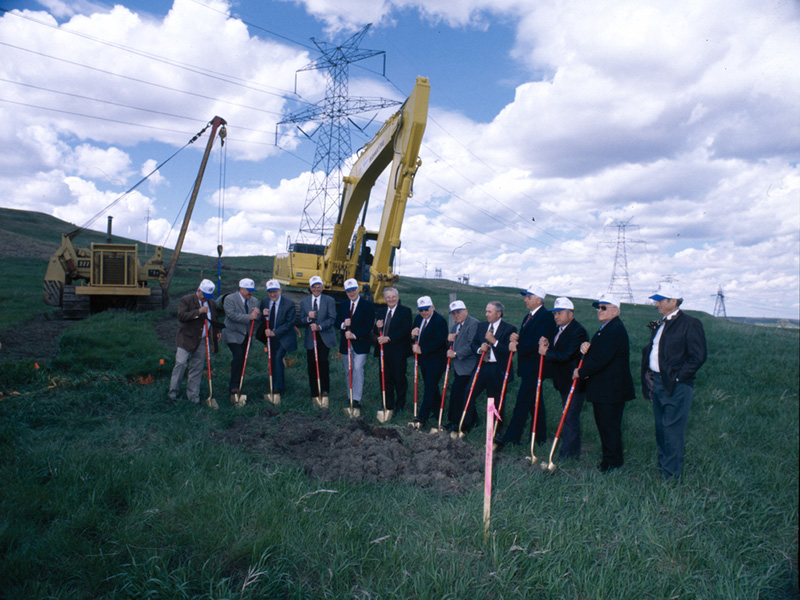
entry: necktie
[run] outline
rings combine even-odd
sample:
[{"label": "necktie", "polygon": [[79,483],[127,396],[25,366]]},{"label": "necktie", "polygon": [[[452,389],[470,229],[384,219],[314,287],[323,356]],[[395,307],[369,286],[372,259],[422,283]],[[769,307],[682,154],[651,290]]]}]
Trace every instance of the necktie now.
[{"label": "necktie", "polygon": [[272,304],[270,308],[269,317],[269,329],[273,329],[273,325],[275,321],[276,306],[276,302],[272,302]]},{"label": "necktie", "polygon": [[531,317],[531,313],[529,312],[526,317],[522,325],[523,329],[526,326]]},{"label": "necktie", "polygon": [[423,320],[421,324],[417,340],[419,344],[419,340],[421,340],[422,334],[427,322],[427,320]]},{"label": "necktie", "polygon": [[555,346],[559,338],[566,326],[567,325],[563,326],[560,326],[558,331],[553,341],[553,346]]},{"label": "necktie", "polygon": [[384,323],[383,331],[384,333],[389,331],[389,327],[391,322],[393,312],[390,308],[387,312],[386,317]]},{"label": "necktie", "polygon": [[354,313],[355,305],[355,301],[351,301],[350,314],[350,318],[352,319]]},{"label": "necktie", "polygon": [[314,312],[318,311],[318,299],[315,297],[313,301],[313,310]]}]

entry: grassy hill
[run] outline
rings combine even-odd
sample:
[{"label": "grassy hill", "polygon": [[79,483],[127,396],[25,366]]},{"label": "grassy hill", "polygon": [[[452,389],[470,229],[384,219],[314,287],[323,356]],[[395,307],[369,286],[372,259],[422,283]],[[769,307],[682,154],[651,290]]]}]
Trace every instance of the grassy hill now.
[{"label": "grassy hill", "polygon": [[[509,447],[495,460],[491,534],[483,537],[483,487],[456,470],[448,475],[461,483],[452,489],[395,477],[371,476],[401,451],[429,445],[404,459],[408,472],[422,464],[481,468],[485,427],[452,446],[424,441],[437,437],[404,428],[408,413],[382,429],[374,418],[381,399],[375,359],[369,358],[363,424],[345,419],[346,375],[341,360],[332,360],[331,414],[319,414],[308,398],[305,353],[291,354],[283,405],[273,410],[261,398],[269,385],[263,346],[255,342],[244,388],[249,403],[238,411],[224,397],[231,353],[225,346],[210,360],[219,411],[165,397],[174,354],[175,308],[142,314],[107,311],[53,333],[58,314],[41,303],[41,280],[48,255],[23,254],[36,244],[55,244],[69,226],[45,216],[1,210],[0,230],[18,235],[18,250],[3,244],[2,276],[8,285],[0,303],[0,335],[31,344],[49,335],[56,338],[51,356],[15,360],[5,344],[0,355],[0,598],[467,598],[486,599],[798,598],[799,331],[734,323],[698,313],[708,335],[709,359],[698,375],[687,437],[685,476],[679,484],[665,484],[657,475],[651,407],[641,396],[626,406],[624,425],[625,468],[605,476],[595,469],[601,450],[590,407],[582,413],[583,453],[548,475],[524,461],[529,447]],[[518,326],[525,311],[518,290],[469,287],[448,280],[400,279],[401,301],[413,307],[417,296],[430,295],[443,313],[452,292],[481,320],[488,300],[503,301],[507,319]],[[647,340],[647,322],[658,316],[653,307],[624,305],[621,316],[631,337],[631,368],[638,391],[640,350]],[[184,255],[173,286],[174,295],[193,289],[201,275],[216,273],[216,258]],[[270,258],[224,258],[226,283],[249,275],[261,282],[270,275]],[[575,299],[577,317],[591,334],[598,326],[590,301]],[[336,456],[350,459],[353,468],[328,479],[319,475]],[[545,389],[550,431],[554,431],[560,410],[549,382]],[[509,388],[509,403],[516,397],[517,381]],[[319,441],[332,440],[319,456]],[[200,397],[209,392],[204,378]]]}]

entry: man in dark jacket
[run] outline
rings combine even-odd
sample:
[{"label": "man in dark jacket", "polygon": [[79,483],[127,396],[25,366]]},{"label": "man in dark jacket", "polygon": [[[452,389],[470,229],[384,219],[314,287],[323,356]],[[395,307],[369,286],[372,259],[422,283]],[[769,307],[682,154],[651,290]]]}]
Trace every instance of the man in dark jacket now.
[{"label": "man in dark jacket", "polygon": [[581,347],[581,352],[585,354],[584,363],[580,370],[575,369],[574,376],[586,381],[586,399],[592,403],[602,447],[602,459],[598,467],[603,472],[621,467],[624,461],[621,429],[625,402],[636,398],[629,363],[630,346],[627,332],[620,318],[620,301],[615,295],[605,293],[594,304],[601,325],[590,342],[584,342]]},{"label": "man in dark jacket", "polygon": [[[545,357],[545,378],[552,378],[555,389],[560,393],[562,401],[562,409],[565,405],[573,382],[573,375],[581,357],[580,347],[587,339],[587,331],[574,317],[574,305],[567,297],[558,297],[552,310],[558,329],[551,345],[546,337],[540,338],[539,353]],[[583,385],[576,385],[563,425],[559,455],[563,458],[580,456],[581,441],[580,416],[585,397]]]},{"label": "man in dark jacket", "polygon": [[280,404],[285,385],[284,366],[284,356],[297,349],[297,340],[295,331],[296,309],[294,301],[289,298],[283,298],[280,284],[276,279],[271,279],[266,283],[267,297],[262,299],[260,303],[260,314],[256,338],[265,344],[269,344],[269,355],[271,356],[272,388],[269,393],[264,395],[265,399],[276,405]]},{"label": "man in dark jacket", "polygon": [[[363,394],[364,372],[367,356],[372,344],[371,336],[375,319],[374,304],[366,298],[359,295],[359,283],[354,279],[349,279],[344,282],[344,287],[347,298],[338,304],[335,326],[341,331],[339,349],[343,359],[345,375],[347,379],[349,392],[350,369],[352,369],[353,411],[352,416],[356,417],[360,416],[361,403]],[[348,356],[350,348],[352,354]]]},{"label": "man in dark jacket", "polygon": [[651,399],[654,413],[657,448],[657,466],[666,479],[680,478],[684,460],[684,441],[692,399],[695,375],[707,358],[706,341],[702,322],[678,309],[683,301],[680,291],[672,284],[662,284],[652,298],[662,317],[656,322],[651,324],[651,340],[642,353],[642,385],[645,396]]},{"label": "man in dark jacket", "polygon": [[221,337],[221,329],[217,321],[216,303],[213,299],[215,284],[209,280],[203,279],[195,293],[189,294],[181,298],[178,309],[179,328],[177,336],[177,347],[175,363],[171,377],[168,395],[173,400],[177,399],[187,366],[189,371],[186,391],[187,397],[191,402],[198,403],[203,364],[207,350],[206,341],[213,341],[213,349],[217,352],[217,343]]},{"label": "man in dark jacket", "polygon": [[[549,342],[554,338],[556,327],[554,317],[543,305],[546,292],[541,286],[532,285],[528,289],[520,291],[528,311],[523,319],[519,333],[512,333],[510,349],[517,352],[518,371],[521,381],[513,414],[507,430],[502,438],[494,440],[498,449],[509,443],[519,443],[529,414],[533,423],[535,413],[540,359],[539,350],[540,337],[545,337]],[[540,391],[539,411],[536,426],[536,443],[545,443],[547,438],[546,413],[544,405],[544,392],[543,387]]]},{"label": "man in dark jacket", "polygon": [[[408,382],[406,373],[407,369],[407,359],[412,354],[411,345],[412,314],[410,308],[405,306],[400,302],[399,293],[396,288],[390,287],[384,290],[383,297],[386,304],[377,308],[375,356],[380,357],[381,345],[383,349],[383,376],[385,385],[386,403],[386,409],[400,411],[405,407]],[[379,360],[378,367],[378,376],[381,376]]]},{"label": "man in dark jacket", "polygon": [[443,316],[436,312],[431,298],[426,295],[417,299],[418,314],[415,318],[411,334],[416,340],[411,350],[418,355],[419,367],[424,386],[424,391],[422,404],[413,422],[414,427],[419,428],[423,427],[434,406],[438,409],[441,401],[441,395],[439,384],[446,367],[446,358],[448,333],[447,322]]}]

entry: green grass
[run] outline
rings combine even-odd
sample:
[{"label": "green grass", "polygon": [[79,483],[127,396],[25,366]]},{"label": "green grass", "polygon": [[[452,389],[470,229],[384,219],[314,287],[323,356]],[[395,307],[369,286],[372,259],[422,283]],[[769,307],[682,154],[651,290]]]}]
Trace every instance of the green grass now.
[{"label": "green grass", "polygon": [[[624,425],[626,467],[604,476],[593,468],[601,453],[590,407],[582,415],[584,447],[581,459],[564,461],[552,476],[523,462],[527,447],[509,447],[496,464],[491,537],[483,539],[481,488],[462,495],[442,494],[400,483],[319,482],[309,479],[300,468],[217,440],[213,434],[228,431],[237,418],[253,419],[264,406],[258,398],[268,379],[261,343],[254,344],[244,390],[254,399],[239,412],[223,401],[218,413],[184,402],[173,404],[164,401],[174,347],[160,343],[151,330],[161,313],[139,315],[114,312],[96,315],[70,329],[60,339],[58,357],[37,371],[27,362],[0,365],[0,597],[17,598],[570,598],[593,599],[620,598],[797,598],[798,464],[798,332],[729,323],[702,315],[711,352],[697,382],[687,439],[685,476],[679,484],[666,484],[657,476],[651,406],[640,398],[627,405]],[[508,320],[518,325],[525,310],[518,292],[477,289],[442,281],[402,279],[402,302],[414,308],[417,295],[430,294],[443,313],[452,290],[479,319],[488,300],[498,298],[506,304]],[[638,388],[639,349],[648,340],[646,323],[657,315],[652,307],[625,305],[622,314],[632,340],[632,368]],[[287,372],[288,387],[281,413],[313,413],[306,392],[305,358],[300,354]],[[231,276],[265,277],[268,264],[255,259],[231,259]],[[334,420],[345,397],[343,367],[333,360]],[[224,347],[214,359],[215,386],[223,389],[231,354]],[[595,312],[584,300],[577,301],[577,315],[591,334],[597,327]],[[176,276],[177,289],[196,286],[199,265],[189,265]],[[378,380],[366,381],[369,417],[378,406]],[[554,428],[558,410],[551,384],[547,383],[548,424]],[[485,436],[481,427],[466,442],[480,447]],[[154,374],[155,384],[142,385],[138,376]],[[158,357],[168,358],[159,372]]]}]

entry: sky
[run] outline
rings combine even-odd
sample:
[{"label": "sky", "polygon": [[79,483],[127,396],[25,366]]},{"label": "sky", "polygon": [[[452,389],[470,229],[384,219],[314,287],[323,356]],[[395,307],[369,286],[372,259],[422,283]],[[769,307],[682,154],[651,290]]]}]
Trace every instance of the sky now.
[{"label": "sky", "polygon": [[[216,257],[217,243],[223,243],[223,256],[274,255],[298,236],[317,139],[276,123],[324,98],[325,71],[303,69],[321,56],[315,42],[337,45],[371,22],[360,48],[385,52],[349,66],[349,95],[404,101],[419,74],[431,80],[430,110],[412,197],[407,207],[396,269],[403,276],[456,279],[466,274],[475,285],[542,286],[549,295],[592,298],[607,290],[614,274],[624,283],[623,250],[634,301],[645,304],[663,279],[671,279],[682,289],[686,308],[713,313],[719,289],[723,291],[728,316],[799,318],[800,306],[800,5],[797,1],[705,0],[648,1],[644,0],[423,0],[128,0],[118,5],[90,0],[8,1],[0,15],[0,206],[39,211],[83,226],[188,142],[217,114],[227,120],[227,143],[212,153],[184,249]],[[200,164],[206,133],[95,221],[92,228],[105,231],[107,214],[114,216],[114,233],[174,247],[183,206]],[[352,145],[354,153],[395,109],[353,115]],[[366,225],[378,227],[382,196],[378,181]]]}]

